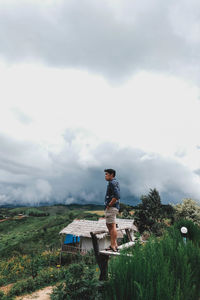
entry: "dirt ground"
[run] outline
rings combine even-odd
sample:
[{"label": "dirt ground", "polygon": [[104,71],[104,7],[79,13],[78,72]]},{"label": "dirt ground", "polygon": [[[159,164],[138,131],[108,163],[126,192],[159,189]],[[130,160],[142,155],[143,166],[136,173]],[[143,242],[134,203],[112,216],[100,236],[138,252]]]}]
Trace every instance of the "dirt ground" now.
[{"label": "dirt ground", "polygon": [[[39,290],[36,291],[30,294],[26,294],[22,296],[16,296],[15,299],[18,300],[30,300],[37,299],[46,300],[50,300],[50,294],[52,293],[53,289],[56,285],[54,286],[48,286]],[[13,283],[12,283],[2,287],[1,286],[0,290],[2,290],[6,295],[12,286],[13,284]]]},{"label": "dirt ground", "polygon": [[24,296],[19,296],[15,297],[15,300],[31,300],[35,299],[46,300],[50,300],[50,294],[51,294],[53,290],[53,286],[48,286],[46,287],[41,289],[32,293],[33,294],[22,295]]},{"label": "dirt ground", "polygon": [[0,287],[0,290],[4,292],[6,295],[11,288],[13,284],[14,283],[11,283],[5,286]]}]

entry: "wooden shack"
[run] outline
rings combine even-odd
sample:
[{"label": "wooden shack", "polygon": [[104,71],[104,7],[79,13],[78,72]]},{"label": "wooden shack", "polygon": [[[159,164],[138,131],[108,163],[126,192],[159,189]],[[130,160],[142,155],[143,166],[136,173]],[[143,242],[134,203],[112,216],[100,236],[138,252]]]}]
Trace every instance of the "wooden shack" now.
[{"label": "wooden shack", "polygon": [[[96,235],[99,243],[99,250],[102,250],[106,248],[110,245],[110,236],[106,224],[105,218],[99,218],[98,221],[87,220],[81,219],[76,219],[71,223],[60,231],[59,233],[61,237],[61,252],[77,253],[78,252],[82,254],[86,253],[90,250],[93,249],[93,245],[91,236],[90,232],[103,231],[105,232]],[[117,230],[117,237],[118,241],[123,238],[126,232],[123,228],[128,228],[131,236],[131,239],[134,240],[134,233],[138,231],[135,225],[133,224],[134,220],[132,219],[126,219],[116,218]]]}]

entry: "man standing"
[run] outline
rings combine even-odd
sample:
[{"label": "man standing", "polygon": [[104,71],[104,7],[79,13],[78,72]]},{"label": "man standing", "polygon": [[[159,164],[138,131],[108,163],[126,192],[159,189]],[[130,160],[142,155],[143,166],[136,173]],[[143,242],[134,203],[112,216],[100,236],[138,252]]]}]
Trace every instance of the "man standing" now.
[{"label": "man standing", "polygon": [[118,250],[117,245],[117,239],[116,220],[116,216],[119,212],[120,198],[120,188],[119,183],[115,177],[116,173],[117,172],[113,169],[106,169],[104,170],[105,174],[105,178],[108,182],[104,205],[105,211],[106,224],[109,231],[111,240],[111,244],[109,248],[105,250],[111,250],[115,252]]}]

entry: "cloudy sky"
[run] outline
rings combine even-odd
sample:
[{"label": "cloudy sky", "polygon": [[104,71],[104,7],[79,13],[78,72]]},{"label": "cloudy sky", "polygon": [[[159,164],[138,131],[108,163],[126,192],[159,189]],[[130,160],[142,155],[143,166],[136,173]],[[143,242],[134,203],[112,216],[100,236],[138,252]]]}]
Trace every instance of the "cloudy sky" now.
[{"label": "cloudy sky", "polygon": [[125,202],[131,196],[140,198],[142,194],[148,193],[150,188],[158,188],[163,203],[178,203],[188,196],[200,202],[200,70],[199,66],[200,52],[200,2],[196,0],[188,1],[129,0],[0,0],[0,192],[0,205],[9,203],[37,205],[41,202],[48,203],[55,202],[68,204],[79,201],[103,204],[107,182],[104,178],[104,168],[114,168],[121,187],[121,201]]}]

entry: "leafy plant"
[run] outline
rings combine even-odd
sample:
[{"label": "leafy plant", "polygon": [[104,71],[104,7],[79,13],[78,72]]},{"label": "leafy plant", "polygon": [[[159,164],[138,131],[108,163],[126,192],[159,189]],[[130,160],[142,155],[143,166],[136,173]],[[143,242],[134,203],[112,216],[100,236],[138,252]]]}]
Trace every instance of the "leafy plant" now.
[{"label": "leafy plant", "polygon": [[3,291],[0,291],[0,300],[13,300],[15,299],[11,296],[9,296],[3,293]]},{"label": "leafy plant", "polygon": [[65,278],[65,283],[60,284],[59,286],[54,289],[52,294],[51,295],[51,299],[54,300],[60,300],[64,299],[69,300],[76,300],[80,299],[85,300],[89,299],[92,300],[96,300],[101,299],[101,295],[100,288],[102,287],[103,283],[99,281],[97,277],[93,268],[88,268],[88,266],[83,263],[78,263],[80,264],[71,264],[67,270]]}]

